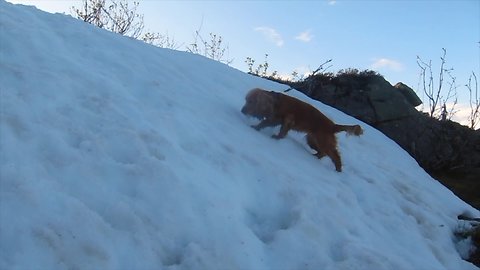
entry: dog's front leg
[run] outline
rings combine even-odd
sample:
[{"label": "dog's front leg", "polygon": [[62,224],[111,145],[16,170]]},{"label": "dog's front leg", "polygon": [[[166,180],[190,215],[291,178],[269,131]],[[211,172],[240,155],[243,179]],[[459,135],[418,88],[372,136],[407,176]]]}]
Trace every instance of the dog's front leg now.
[{"label": "dog's front leg", "polygon": [[294,120],[292,116],[288,115],[290,116],[285,117],[278,135],[272,135],[272,138],[276,139],[280,139],[285,137],[286,136],[288,132],[294,124]]},{"label": "dog's front leg", "polygon": [[251,126],[257,130],[260,130],[266,127],[271,127],[276,126],[281,124],[281,120],[276,119],[272,118],[264,118],[260,123],[256,125],[253,125]]}]

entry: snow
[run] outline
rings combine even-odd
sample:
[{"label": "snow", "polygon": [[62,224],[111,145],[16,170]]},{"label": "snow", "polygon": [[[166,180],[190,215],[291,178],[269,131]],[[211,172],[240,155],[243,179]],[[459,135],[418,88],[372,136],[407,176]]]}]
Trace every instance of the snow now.
[{"label": "snow", "polygon": [[249,127],[256,121],[240,114],[245,94],[254,86],[282,92],[288,87],[252,76],[198,55],[155,47],[99,29],[61,14],[49,14],[33,8],[0,1],[0,269],[313,269],[449,269],[477,269],[473,265],[461,259],[452,233],[458,225],[457,214],[466,213],[478,216],[479,212],[462,201],[431,177],[401,148],[373,128],[332,108],[293,91],[289,94],[313,104],[336,122],[344,124],[360,124],[366,132],[360,137],[337,134],[344,166],[342,173],[337,173],[328,157],[320,160],[311,156],[303,134],[292,132],[283,140],[274,140],[269,137],[278,129],[266,129],[259,132]]}]

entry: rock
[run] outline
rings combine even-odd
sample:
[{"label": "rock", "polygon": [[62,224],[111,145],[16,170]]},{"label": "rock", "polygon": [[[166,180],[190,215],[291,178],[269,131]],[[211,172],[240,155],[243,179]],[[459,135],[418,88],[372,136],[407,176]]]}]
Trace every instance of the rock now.
[{"label": "rock", "polygon": [[419,97],[417,95],[414,90],[401,82],[399,82],[393,87],[395,88],[404,96],[409,103],[415,107],[420,105],[423,103]]}]

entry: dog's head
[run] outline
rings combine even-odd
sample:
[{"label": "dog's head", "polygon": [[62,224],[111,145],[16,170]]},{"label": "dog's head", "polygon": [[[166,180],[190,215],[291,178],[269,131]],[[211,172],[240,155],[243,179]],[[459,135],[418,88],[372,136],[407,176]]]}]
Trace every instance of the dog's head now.
[{"label": "dog's head", "polygon": [[274,97],[267,91],[257,88],[250,90],[246,96],[246,102],[241,111],[243,114],[252,116],[261,119],[272,116],[274,112]]}]

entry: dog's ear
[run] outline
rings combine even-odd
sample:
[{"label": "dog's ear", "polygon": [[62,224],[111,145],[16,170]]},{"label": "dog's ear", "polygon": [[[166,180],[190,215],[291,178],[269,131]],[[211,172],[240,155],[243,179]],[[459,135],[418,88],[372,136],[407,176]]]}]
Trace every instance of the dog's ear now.
[{"label": "dog's ear", "polygon": [[257,95],[256,103],[257,102],[256,106],[257,110],[261,112],[265,117],[269,117],[273,115],[274,113],[274,97],[269,93],[265,91],[262,92],[258,92],[260,93]]}]

